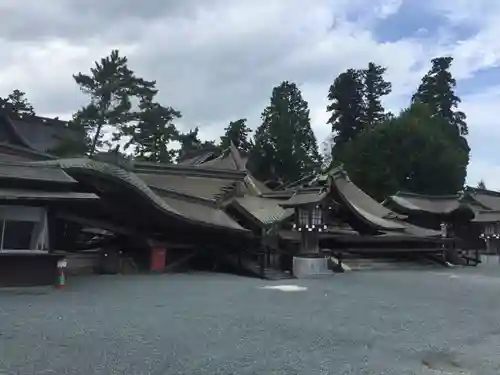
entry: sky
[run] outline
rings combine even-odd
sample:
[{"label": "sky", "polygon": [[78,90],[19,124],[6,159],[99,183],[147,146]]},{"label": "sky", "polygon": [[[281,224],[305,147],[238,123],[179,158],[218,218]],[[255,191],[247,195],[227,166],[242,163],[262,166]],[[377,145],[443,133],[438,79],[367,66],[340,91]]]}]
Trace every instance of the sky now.
[{"label": "sky", "polygon": [[462,99],[460,109],[468,115],[469,133],[468,139],[472,150],[467,182],[475,186],[482,178],[489,189],[500,189],[500,128],[497,124],[496,114],[500,99],[500,1],[487,0],[174,0],[0,0],[0,97],[16,88],[25,92],[39,115],[67,118],[88,100],[79,90],[72,77],[77,72],[88,72],[95,61],[117,49],[129,58],[129,65],[138,75],[157,82],[160,102],[183,112],[177,127],[185,131],[198,126],[203,139],[217,139],[231,120],[247,118],[252,129],[259,125],[261,112],[268,103],[272,88],[285,80],[296,82],[309,104],[313,129],[320,145],[328,138],[330,128],[326,123],[327,90],[336,76],[348,68],[364,68],[371,61],[387,67],[386,79],[393,83],[393,92],[385,100],[386,109],[396,112],[408,105],[410,96],[429,67],[431,58],[447,55],[455,58],[452,72],[457,80],[457,92]]}]

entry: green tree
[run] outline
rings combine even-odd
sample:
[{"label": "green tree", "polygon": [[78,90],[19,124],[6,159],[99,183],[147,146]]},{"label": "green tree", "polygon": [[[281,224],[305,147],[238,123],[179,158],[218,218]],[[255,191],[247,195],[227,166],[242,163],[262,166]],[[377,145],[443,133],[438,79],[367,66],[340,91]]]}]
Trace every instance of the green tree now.
[{"label": "green tree", "polygon": [[68,121],[68,128],[74,132],[73,136],[62,139],[60,141],[55,147],[47,151],[48,153],[61,158],[68,157],[83,156],[87,154],[89,150],[91,142],[92,141],[89,136],[89,133],[83,124],[72,121]]},{"label": "green tree", "polygon": [[125,148],[131,145],[135,145],[134,156],[139,160],[154,162],[173,163],[176,152],[168,147],[171,141],[176,140],[179,134],[173,121],[181,117],[181,113],[170,107],[165,107],[149,98],[139,103],[138,122],[124,128],[124,135],[131,137]]},{"label": "green tree", "polygon": [[6,98],[0,98],[0,105],[7,108],[13,112],[22,115],[26,115],[33,116],[35,115],[35,111],[33,107],[26,97],[25,93],[15,88]]},{"label": "green tree", "polygon": [[119,55],[119,50],[113,50],[110,55],[95,63],[94,67],[90,69],[90,74],[79,73],[73,76],[81,91],[90,96],[90,103],[78,111],[74,117],[74,123],[80,125],[87,131],[92,132],[92,140],[89,150],[90,155],[94,154],[98,146],[102,144],[103,128],[108,127],[113,133],[113,141],[117,140],[124,134],[123,130],[132,121],[137,119],[137,111],[133,111],[132,98],[138,99],[153,96],[157,91],[155,87],[156,81],[147,81],[137,76],[128,66],[128,59]]},{"label": "green tree", "polygon": [[311,128],[308,105],[295,83],[285,81],[273,89],[270,103],[262,113],[262,123],[257,130],[255,136],[255,146],[251,164],[257,176],[263,179],[272,179],[277,178],[283,181],[292,181],[298,179],[301,175],[311,172],[320,166],[321,161],[315,136]]},{"label": "green tree", "polygon": [[487,189],[486,185],[483,179],[482,179],[478,182],[477,187],[477,188],[485,190]]},{"label": "green tree", "polygon": [[451,65],[453,61],[453,57],[439,57],[431,60],[432,65],[430,70],[422,79],[421,83],[412,98],[413,102],[420,102],[426,104],[434,114],[437,114],[447,121],[450,126],[451,133],[456,135],[465,136],[468,134],[468,127],[466,121],[466,115],[457,109],[461,100],[455,93],[456,81],[453,77],[450,71]]},{"label": "green tree", "polygon": [[384,75],[386,68],[370,62],[367,69],[363,71],[364,88],[365,106],[363,122],[364,122],[364,127],[372,128],[381,123],[385,120],[387,115],[382,104],[382,97],[388,95],[392,89],[391,83],[384,80]]},{"label": "green tree", "polygon": [[241,151],[246,152],[250,152],[253,146],[252,142],[249,139],[249,134],[253,131],[246,125],[247,119],[240,119],[236,121],[231,121],[226,129],[225,127],[225,132],[221,139],[219,147],[222,150],[229,148],[231,142]]},{"label": "green tree", "polygon": [[330,87],[328,94],[328,100],[332,102],[327,106],[327,112],[331,113],[327,123],[331,125],[333,146],[331,154],[334,160],[340,152],[341,148],[363,130],[364,127],[363,122],[365,118],[365,109],[363,93],[364,92],[363,75],[361,71],[353,69],[349,69],[338,76]]},{"label": "green tree", "polygon": [[399,190],[425,194],[453,194],[462,189],[466,175],[466,162],[468,158],[468,152],[456,146],[454,140],[450,139],[447,129],[448,123],[439,116],[434,116],[433,112],[426,105],[419,103],[414,103],[410,108],[403,111],[400,115],[388,120],[371,130],[365,130],[343,150],[342,159],[349,174],[353,181],[374,198],[381,200]]},{"label": "green tree", "polygon": [[180,147],[178,151],[179,160],[195,152],[208,148],[215,148],[215,142],[211,141],[201,141],[199,137],[199,128],[195,126],[195,128],[185,133],[179,133],[175,140],[180,143]]}]

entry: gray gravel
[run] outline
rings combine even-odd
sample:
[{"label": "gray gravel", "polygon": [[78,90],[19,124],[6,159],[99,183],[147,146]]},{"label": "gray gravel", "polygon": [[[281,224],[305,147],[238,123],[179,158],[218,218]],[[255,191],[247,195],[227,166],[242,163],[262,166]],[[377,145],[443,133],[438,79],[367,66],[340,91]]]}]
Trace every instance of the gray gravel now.
[{"label": "gray gravel", "polygon": [[[352,273],[317,279],[271,282],[228,275],[199,273],[175,275],[105,276],[71,279],[66,290],[0,290],[0,374],[128,374],[132,375],[151,374],[393,374],[477,374],[494,375],[500,372],[500,266],[487,269],[460,269],[432,271],[381,271]],[[291,292],[258,289],[269,284],[294,284],[308,287],[307,291]]]}]

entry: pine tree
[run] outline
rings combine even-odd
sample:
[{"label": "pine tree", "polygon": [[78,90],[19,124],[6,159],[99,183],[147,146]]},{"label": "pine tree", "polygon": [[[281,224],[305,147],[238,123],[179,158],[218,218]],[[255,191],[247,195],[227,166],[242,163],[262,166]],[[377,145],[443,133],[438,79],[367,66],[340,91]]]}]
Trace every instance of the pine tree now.
[{"label": "pine tree", "polygon": [[0,105],[4,107],[17,114],[22,115],[35,116],[35,111],[33,107],[26,97],[25,93],[15,88],[5,99],[0,98]]},{"label": "pine tree", "polygon": [[255,136],[255,147],[252,164],[256,167],[256,174],[263,179],[279,179],[283,181],[292,181],[297,179],[302,175],[311,172],[320,166],[321,161],[315,136],[311,128],[308,105],[295,83],[285,81],[273,89],[270,103],[262,113],[262,123],[257,130]]},{"label": "pine tree", "polygon": [[478,182],[477,187],[478,189],[482,189],[484,190],[488,189],[486,187],[486,185],[483,179],[482,179]]},{"label": "pine tree", "polygon": [[80,87],[81,91],[90,96],[90,103],[78,111],[74,116],[74,123],[79,124],[88,131],[93,133],[89,153],[93,155],[98,146],[102,143],[103,127],[110,127],[113,133],[113,140],[117,141],[124,134],[123,130],[132,121],[137,119],[137,112],[133,110],[132,98],[152,97],[157,91],[155,87],[156,81],[147,81],[136,76],[134,72],[128,67],[128,59],[119,55],[119,50],[113,50],[110,55],[95,63],[95,67],[91,68],[89,75],[81,73],[73,76],[75,81]]},{"label": "pine tree", "polygon": [[138,122],[124,129],[124,134],[130,136],[130,140],[126,146],[131,144],[135,145],[134,156],[139,160],[152,162],[171,163],[174,161],[176,151],[169,148],[169,143],[177,138],[178,132],[173,121],[181,117],[181,113],[170,107],[165,107],[149,98],[140,102],[138,116]]},{"label": "pine tree", "polygon": [[231,121],[225,129],[225,134],[221,137],[221,141],[219,146],[222,151],[229,148],[231,142],[241,151],[246,152],[250,152],[253,146],[251,141],[249,139],[249,134],[253,131],[246,125],[247,119],[240,119],[236,121]]},{"label": "pine tree", "polygon": [[453,61],[453,57],[439,57],[431,60],[432,66],[428,73],[422,79],[421,83],[412,98],[414,102],[418,101],[427,105],[434,114],[438,114],[449,123],[451,132],[456,135],[465,136],[468,134],[468,127],[466,123],[466,115],[457,109],[458,105],[461,101],[454,91],[456,86],[456,82],[449,70]]},{"label": "pine tree", "polygon": [[387,115],[381,101],[383,96],[388,95],[392,89],[391,83],[384,80],[384,75],[386,68],[370,62],[367,69],[363,71],[365,106],[363,122],[365,128],[372,129],[377,125],[381,123],[386,119]]},{"label": "pine tree", "polygon": [[331,125],[333,136],[332,158],[335,159],[338,155],[343,145],[352,139],[364,129],[363,122],[365,118],[364,98],[363,93],[364,89],[362,72],[354,69],[349,69],[345,72],[340,74],[329,88],[328,99],[331,103],[327,107],[327,112],[331,113],[330,117],[327,123]]}]

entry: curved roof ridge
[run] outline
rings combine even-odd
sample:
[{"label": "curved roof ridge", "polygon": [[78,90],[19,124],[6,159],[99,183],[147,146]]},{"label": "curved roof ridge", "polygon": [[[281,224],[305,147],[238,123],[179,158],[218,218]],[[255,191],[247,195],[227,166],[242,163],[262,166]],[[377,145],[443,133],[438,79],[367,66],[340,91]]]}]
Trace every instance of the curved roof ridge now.
[{"label": "curved roof ridge", "polygon": [[214,223],[210,224],[203,221],[192,218],[175,209],[168,204],[159,196],[143,181],[134,173],[114,165],[86,158],[67,158],[47,161],[35,162],[29,163],[33,165],[60,165],[63,170],[78,170],[96,174],[104,177],[117,179],[147,199],[156,208],[168,215],[176,217],[181,220],[195,224],[220,228],[242,232],[250,232],[241,226],[235,227],[231,227],[220,225]]},{"label": "curved roof ridge", "polygon": [[459,199],[460,197],[460,193],[452,194],[435,195],[429,194],[425,194],[417,193],[406,191],[399,191],[392,195],[395,196],[403,197],[405,196],[418,198],[433,199]]}]

